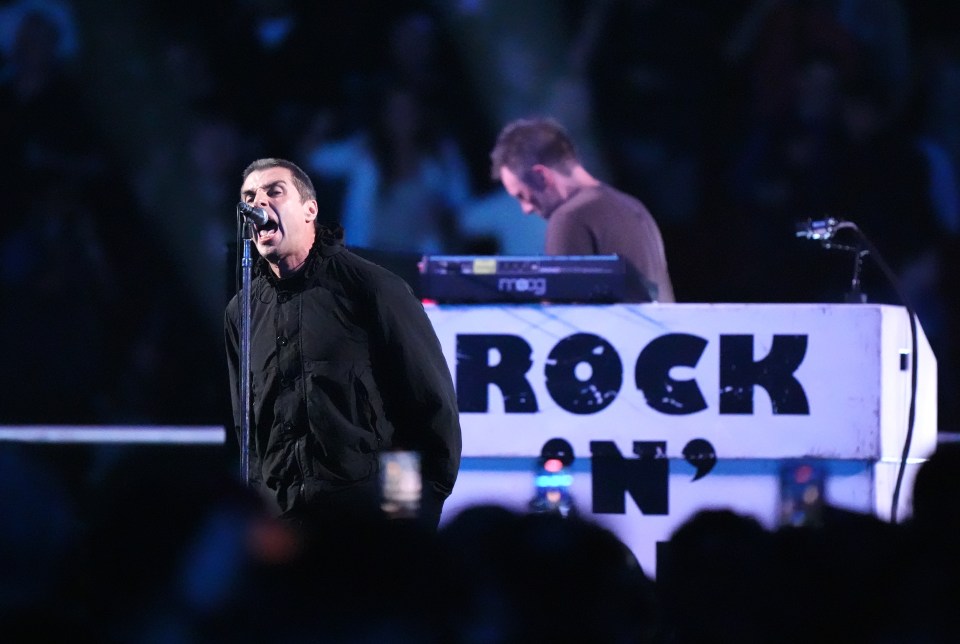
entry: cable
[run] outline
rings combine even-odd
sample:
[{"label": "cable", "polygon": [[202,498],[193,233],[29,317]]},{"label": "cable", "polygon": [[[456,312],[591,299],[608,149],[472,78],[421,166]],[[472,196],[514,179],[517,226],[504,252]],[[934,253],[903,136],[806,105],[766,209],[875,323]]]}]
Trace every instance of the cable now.
[{"label": "cable", "polygon": [[911,341],[910,378],[910,392],[907,429],[891,503],[891,522],[896,523],[900,496],[914,431],[916,411],[916,399],[918,375],[918,339],[916,315],[896,276],[875,246],[859,228],[852,222],[831,218],[824,220],[808,220],[797,225],[797,236],[818,240],[827,248],[837,248],[845,250],[856,250],[829,242],[840,229],[849,229],[855,232],[859,241],[867,250],[891,285],[906,310],[909,317]]},{"label": "cable", "polygon": [[873,244],[862,232],[858,227],[852,226],[858,236],[890,283],[908,313],[910,326],[911,342],[911,353],[910,394],[907,427],[900,463],[891,503],[891,522],[897,522],[899,500],[913,436],[916,411],[916,395],[918,376],[918,344],[916,320],[916,314],[908,299],[901,289],[899,282],[894,273]]}]

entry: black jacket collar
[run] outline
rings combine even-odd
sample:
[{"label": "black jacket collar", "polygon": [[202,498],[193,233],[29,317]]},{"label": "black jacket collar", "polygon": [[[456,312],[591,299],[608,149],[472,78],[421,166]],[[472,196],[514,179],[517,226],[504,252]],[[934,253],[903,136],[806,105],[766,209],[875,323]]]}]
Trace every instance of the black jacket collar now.
[{"label": "black jacket collar", "polygon": [[343,226],[337,225],[332,228],[321,224],[318,229],[316,238],[302,269],[292,275],[282,279],[276,276],[265,259],[261,256],[256,263],[256,270],[257,274],[264,277],[272,286],[277,287],[280,283],[291,284],[290,280],[309,279],[313,277],[324,259],[344,251],[343,240]]}]

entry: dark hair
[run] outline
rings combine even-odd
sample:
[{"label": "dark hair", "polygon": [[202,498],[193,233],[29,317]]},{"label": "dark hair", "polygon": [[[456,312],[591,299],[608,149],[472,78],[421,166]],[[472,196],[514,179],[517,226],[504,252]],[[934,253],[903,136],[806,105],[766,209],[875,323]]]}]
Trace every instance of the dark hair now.
[{"label": "dark hair", "polygon": [[287,160],[278,158],[261,158],[249,164],[243,172],[242,181],[245,181],[251,172],[278,167],[287,168],[291,173],[294,184],[301,196],[301,202],[311,199],[316,199],[316,192],[312,181],[308,175],[297,165]]},{"label": "dark hair", "polygon": [[568,171],[577,160],[576,148],[564,127],[553,118],[541,118],[520,119],[510,122],[501,130],[491,154],[491,178],[500,179],[500,168],[506,167],[519,177],[524,178],[533,166],[539,164],[563,171]]}]

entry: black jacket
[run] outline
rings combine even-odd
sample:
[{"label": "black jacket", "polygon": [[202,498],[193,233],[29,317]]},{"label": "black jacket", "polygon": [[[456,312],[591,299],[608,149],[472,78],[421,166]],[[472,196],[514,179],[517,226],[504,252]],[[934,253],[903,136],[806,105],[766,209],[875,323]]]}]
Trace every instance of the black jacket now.
[{"label": "black jacket", "polygon": [[[279,513],[293,513],[321,502],[333,492],[361,484],[377,483],[380,451],[394,448],[420,451],[425,506],[439,508],[454,486],[460,464],[461,434],[455,390],[440,344],[424,309],[406,282],[392,273],[346,250],[341,243],[324,238],[316,243],[303,269],[294,276],[280,280],[261,262],[251,284],[251,444],[249,454],[251,484],[276,501]],[[228,304],[225,315],[225,334],[235,425],[240,436],[239,369],[240,358],[239,293]]]}]

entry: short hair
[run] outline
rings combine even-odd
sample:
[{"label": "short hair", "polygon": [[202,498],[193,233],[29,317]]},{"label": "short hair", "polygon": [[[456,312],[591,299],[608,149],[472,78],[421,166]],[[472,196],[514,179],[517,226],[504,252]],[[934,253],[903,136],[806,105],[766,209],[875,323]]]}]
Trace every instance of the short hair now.
[{"label": "short hair", "polygon": [[[301,196],[301,204],[310,199],[316,200],[316,191],[311,178],[299,166],[292,162],[281,158],[260,158],[249,164],[243,172],[242,177],[243,182],[252,172],[277,167],[285,168],[290,171],[294,185]],[[344,237],[344,229],[340,224],[330,225],[324,224],[318,216],[314,221],[315,228],[319,239],[325,241],[342,241]]]},{"label": "short hair", "polygon": [[491,154],[491,177],[499,180],[501,167],[506,167],[519,177],[525,177],[533,166],[539,164],[566,172],[578,161],[575,146],[565,128],[556,120],[546,117],[513,120],[501,130]]},{"label": "short hair", "polygon": [[245,181],[248,176],[253,172],[278,167],[287,168],[291,173],[294,185],[301,196],[301,203],[311,199],[316,200],[316,191],[310,177],[299,166],[292,162],[284,159],[276,158],[262,158],[256,160],[249,164],[243,172],[242,181]]}]

